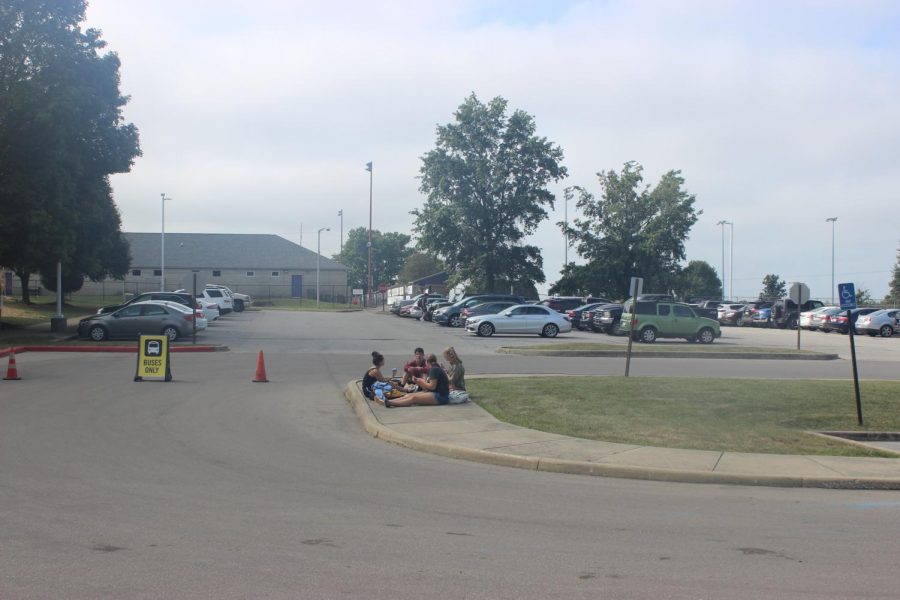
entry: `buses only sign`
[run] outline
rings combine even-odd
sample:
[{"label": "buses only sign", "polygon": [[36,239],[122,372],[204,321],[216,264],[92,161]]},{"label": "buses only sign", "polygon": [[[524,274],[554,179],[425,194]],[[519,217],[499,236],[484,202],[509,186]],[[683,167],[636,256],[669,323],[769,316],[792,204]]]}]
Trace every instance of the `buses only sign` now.
[{"label": "buses only sign", "polygon": [[137,370],[134,381],[142,381],[146,379],[168,381],[172,380],[169,357],[169,341],[167,336],[150,336],[140,335],[139,340]]}]

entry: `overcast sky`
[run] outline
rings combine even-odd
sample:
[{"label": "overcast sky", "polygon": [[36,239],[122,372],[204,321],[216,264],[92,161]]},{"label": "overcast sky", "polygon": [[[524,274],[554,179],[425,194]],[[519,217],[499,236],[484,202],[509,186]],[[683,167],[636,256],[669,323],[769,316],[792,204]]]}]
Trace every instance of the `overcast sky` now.
[{"label": "overcast sky", "polygon": [[161,229],[160,192],[174,198],[165,206],[167,232],[274,233],[300,244],[316,250],[316,230],[322,227],[322,253],[328,257],[339,250],[341,208],[344,230],[368,225],[369,179],[364,163],[374,161],[374,229],[411,232],[410,210],[423,202],[417,179],[421,156],[435,145],[435,126],[452,121],[452,113],[472,91],[485,103],[498,94],[535,117],[538,134],[562,146],[570,177],[553,188],[560,200],[531,242],[542,247],[547,286],[558,279],[566,248],[556,222],[564,219],[563,186],[580,185],[598,193],[597,172],[620,168],[629,159],[641,163],[651,186],[666,171],[679,168],[702,213],[687,243],[688,260],[704,260],[722,270],[722,219],[734,222],[734,278],[732,284],[726,227],[726,286],[737,296],[756,295],[767,272],[810,285],[814,297],[830,298],[832,225],[824,220],[835,216],[835,282],[852,281],[881,298],[886,293],[900,238],[900,3],[891,1],[741,2],[480,0],[327,2],[276,0],[89,0],[88,25],[98,28],[122,62],[122,93],[132,96],[124,114],[140,129],[143,154],[130,173],[112,177],[125,231],[152,232]]}]

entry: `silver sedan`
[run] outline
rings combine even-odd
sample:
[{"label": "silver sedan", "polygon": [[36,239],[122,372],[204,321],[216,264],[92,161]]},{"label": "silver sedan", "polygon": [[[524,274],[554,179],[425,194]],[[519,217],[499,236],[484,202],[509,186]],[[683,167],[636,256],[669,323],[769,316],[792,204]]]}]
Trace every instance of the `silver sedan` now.
[{"label": "silver sedan", "polygon": [[543,306],[527,304],[528,305],[514,305],[496,314],[475,316],[468,319],[465,326],[467,331],[486,337],[495,334],[535,334],[545,337],[554,337],[559,333],[564,333],[572,331],[572,325],[566,316]]}]

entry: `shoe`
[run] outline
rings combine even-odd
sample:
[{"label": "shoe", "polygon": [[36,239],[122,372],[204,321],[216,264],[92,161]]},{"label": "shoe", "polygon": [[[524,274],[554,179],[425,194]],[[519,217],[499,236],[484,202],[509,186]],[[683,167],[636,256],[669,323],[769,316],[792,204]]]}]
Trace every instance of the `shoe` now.
[{"label": "shoe", "polygon": [[384,406],[387,408],[394,408],[394,406],[389,398],[385,397],[384,402]]}]

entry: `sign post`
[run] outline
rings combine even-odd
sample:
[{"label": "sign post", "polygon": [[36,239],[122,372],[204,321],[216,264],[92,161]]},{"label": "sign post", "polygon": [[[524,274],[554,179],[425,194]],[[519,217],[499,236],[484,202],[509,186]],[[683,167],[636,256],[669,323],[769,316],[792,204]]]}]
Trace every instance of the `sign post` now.
[{"label": "sign post", "polygon": [[801,328],[799,324],[799,319],[802,306],[805,303],[809,300],[810,292],[809,288],[805,283],[795,282],[791,284],[789,292],[789,297],[795,304],[797,308],[796,327],[797,325],[797,350],[800,350],[800,340]]},{"label": "sign post", "polygon": [[849,339],[850,343],[852,368],[855,394],[857,410],[858,424],[863,426],[863,415],[862,411],[858,377],[857,361],[856,357],[854,336],[855,332],[855,325],[852,318],[852,312],[857,306],[855,288],[854,283],[840,283],[838,289],[841,309],[846,309]]},{"label": "sign post", "polygon": [[631,277],[629,293],[632,299],[632,306],[630,316],[630,322],[628,332],[629,336],[626,357],[626,362],[625,377],[628,378],[630,371],[630,365],[634,335],[634,330],[637,319],[636,320],[637,299],[642,293],[643,278],[635,277]]}]

